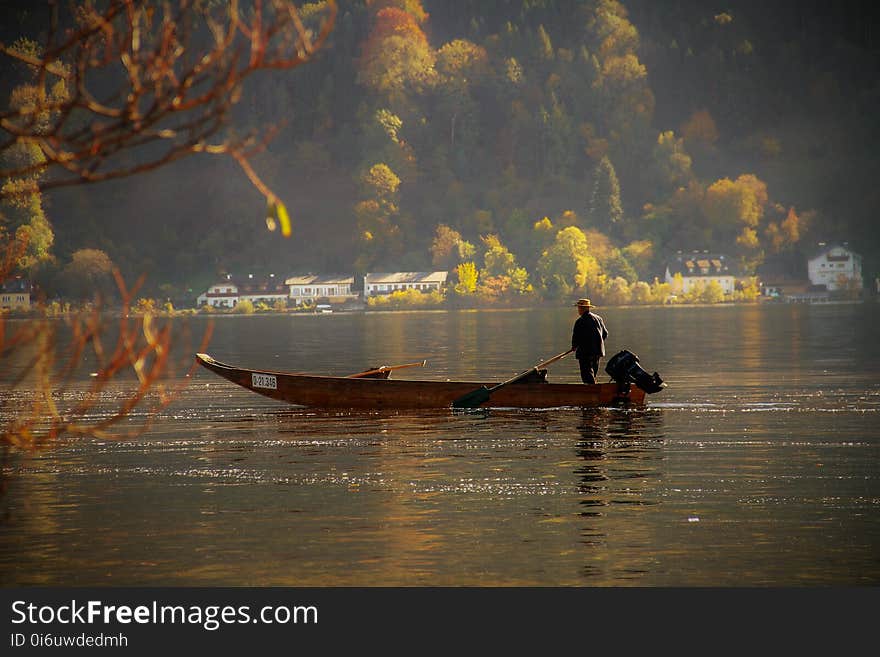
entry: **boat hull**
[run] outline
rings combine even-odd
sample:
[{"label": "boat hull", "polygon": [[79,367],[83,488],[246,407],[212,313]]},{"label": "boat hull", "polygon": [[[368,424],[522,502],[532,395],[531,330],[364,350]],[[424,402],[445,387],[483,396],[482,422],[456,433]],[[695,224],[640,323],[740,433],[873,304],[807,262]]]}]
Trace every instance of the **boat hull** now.
[{"label": "boat hull", "polygon": [[[333,377],[240,368],[224,364],[205,354],[197,354],[196,358],[201,365],[218,375],[253,392],[291,404],[321,408],[408,409],[451,408],[453,401],[485,385],[491,387],[491,383],[457,381],[453,382]],[[645,392],[631,384],[603,383],[594,385],[518,382],[503,387],[492,393],[482,407],[519,408],[592,407],[624,403],[644,404]]]}]

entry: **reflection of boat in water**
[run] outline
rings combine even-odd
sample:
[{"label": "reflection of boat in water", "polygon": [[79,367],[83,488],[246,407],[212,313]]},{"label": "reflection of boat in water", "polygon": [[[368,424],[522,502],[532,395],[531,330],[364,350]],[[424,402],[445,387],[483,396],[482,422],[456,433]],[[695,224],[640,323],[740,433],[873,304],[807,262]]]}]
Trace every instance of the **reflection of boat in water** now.
[{"label": "reflection of boat in water", "polygon": [[648,494],[652,491],[651,483],[661,478],[659,467],[663,460],[662,449],[665,437],[662,412],[652,408],[620,409],[583,409],[578,429],[581,435],[575,451],[581,462],[575,473],[579,479],[579,489],[584,496],[580,502],[583,507],[581,515],[585,517],[602,516],[611,505],[630,505],[643,506],[659,503]]},{"label": "reflection of boat in water", "polygon": [[[197,354],[198,363],[216,374],[251,391],[288,403],[319,408],[358,408],[381,409],[448,408],[455,402],[487,384],[481,382],[396,380],[356,375],[345,377],[325,376],[241,368],[221,363],[207,354]],[[510,408],[598,407],[623,403],[639,405],[644,403],[646,391],[628,381],[603,383],[593,385],[548,383],[541,375],[522,377],[515,382],[495,388],[481,405],[485,407]]]}]

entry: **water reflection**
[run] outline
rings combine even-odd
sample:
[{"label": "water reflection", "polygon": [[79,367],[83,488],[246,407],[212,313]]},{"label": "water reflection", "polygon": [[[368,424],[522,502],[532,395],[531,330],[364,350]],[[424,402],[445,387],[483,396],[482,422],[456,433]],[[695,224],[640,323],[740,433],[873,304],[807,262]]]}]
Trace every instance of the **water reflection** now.
[{"label": "water reflection", "polygon": [[[580,478],[579,489],[584,496],[580,504],[589,507],[604,507],[610,504],[656,503],[646,500],[637,487],[660,478],[659,464],[662,460],[663,428],[662,410],[640,409],[601,409],[583,409],[578,427],[581,436],[575,452],[584,463],[574,471]],[[583,511],[583,516],[596,516],[602,513],[597,510]]]},{"label": "water reflection", "polygon": [[[181,399],[137,438],[112,442],[76,440],[44,454],[20,454],[0,468],[10,487],[0,501],[0,585],[371,585],[706,585],[877,584],[880,515],[877,361],[880,347],[869,328],[880,322],[880,305],[862,308],[608,309],[616,347],[634,347],[645,365],[660,371],[671,386],[638,408],[351,413],[290,408],[199,371]],[[558,337],[571,330],[568,308],[553,312],[388,314],[285,318],[228,318],[210,349],[233,363],[346,374],[363,365],[431,358],[429,366],[404,378],[505,378],[559,350]],[[554,381],[576,380],[572,362],[553,370]],[[841,321],[864,335],[836,334]]]},{"label": "water reflection", "polygon": [[[616,524],[618,519],[608,517],[614,509],[654,505],[659,503],[657,492],[662,481],[664,430],[662,411],[647,409],[618,409],[600,408],[582,410],[578,426],[580,437],[575,450],[580,464],[575,470],[581,509],[578,515],[588,522],[580,528],[582,545],[588,548],[590,561],[583,566],[581,574],[584,578],[593,579],[608,576],[604,566],[610,542],[618,541],[630,545],[643,541],[649,546],[651,542],[640,537],[638,518],[627,515],[625,525]],[[632,567],[629,573],[640,572],[641,568]],[[618,559],[622,564],[627,560],[621,554]]]}]

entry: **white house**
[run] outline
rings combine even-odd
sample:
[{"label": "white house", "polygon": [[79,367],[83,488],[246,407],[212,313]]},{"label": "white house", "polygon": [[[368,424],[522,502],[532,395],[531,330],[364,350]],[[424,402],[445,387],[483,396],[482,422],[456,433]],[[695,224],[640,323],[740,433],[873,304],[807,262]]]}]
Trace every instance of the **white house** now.
[{"label": "white house", "polygon": [[239,298],[239,292],[238,287],[229,277],[225,280],[214,284],[209,287],[206,292],[197,297],[196,303],[197,307],[208,305],[217,308],[231,308],[238,304]]},{"label": "white house", "polygon": [[381,273],[367,273],[364,278],[364,296],[366,297],[391,293],[400,290],[414,289],[424,292],[439,290],[446,284],[448,272],[444,271],[435,271],[433,272],[403,272]]},{"label": "white house", "polygon": [[209,305],[218,308],[234,308],[241,300],[248,300],[255,304],[262,302],[272,305],[279,300],[288,301],[288,291],[286,286],[275,281],[274,274],[264,279],[259,279],[250,274],[247,279],[240,281],[233,280],[231,275],[227,275],[226,280],[214,284],[195,301],[197,306]]},{"label": "white house", "polygon": [[[687,254],[680,253],[667,263],[664,280],[673,286],[673,294],[684,294],[698,286],[705,286],[713,281],[719,284],[725,294],[733,294],[735,287],[735,274],[729,260],[725,255],[717,254],[711,254],[706,251],[695,251]],[[681,275],[682,285],[680,289],[676,289],[675,280],[676,273]]]},{"label": "white house", "polygon": [[357,299],[359,295],[351,290],[355,277],[335,274],[325,275],[308,274],[288,277],[285,281],[288,291],[289,298],[297,305],[307,302],[311,303],[320,298],[326,298],[332,303],[341,303]]},{"label": "white house", "polygon": [[808,276],[812,285],[821,286],[830,291],[851,287],[861,289],[863,284],[862,273],[862,257],[849,249],[844,245],[830,245],[820,244],[820,250],[816,255],[808,260]]},{"label": "white house", "polygon": [[20,277],[16,277],[0,283],[0,308],[27,310],[31,308],[31,285],[29,281]]}]

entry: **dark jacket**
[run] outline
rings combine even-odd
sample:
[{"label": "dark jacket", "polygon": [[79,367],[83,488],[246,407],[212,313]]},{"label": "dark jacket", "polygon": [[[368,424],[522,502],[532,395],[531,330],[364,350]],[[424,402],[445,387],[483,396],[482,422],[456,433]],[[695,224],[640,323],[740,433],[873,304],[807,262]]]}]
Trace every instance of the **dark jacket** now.
[{"label": "dark jacket", "polygon": [[605,346],[604,341],[609,336],[602,317],[590,312],[586,312],[575,321],[572,337],[572,348],[576,350],[575,355],[578,360],[605,356]]}]

